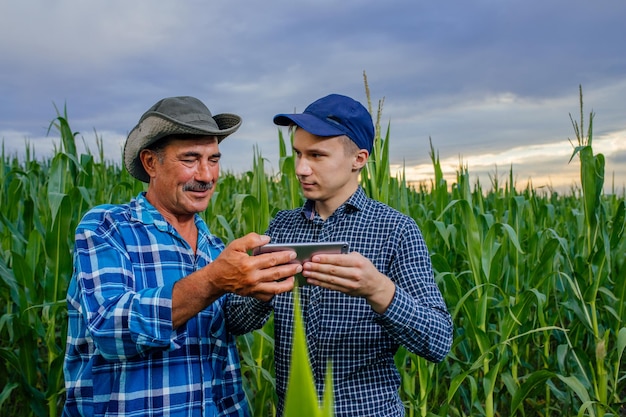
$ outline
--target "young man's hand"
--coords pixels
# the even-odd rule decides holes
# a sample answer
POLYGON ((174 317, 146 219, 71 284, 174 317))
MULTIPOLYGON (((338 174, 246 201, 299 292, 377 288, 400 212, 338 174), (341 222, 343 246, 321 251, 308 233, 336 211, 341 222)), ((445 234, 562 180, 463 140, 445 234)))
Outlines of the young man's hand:
POLYGON ((365 298, 375 312, 380 314, 384 313, 392 301, 395 294, 395 284, 386 276, 378 271, 371 261, 356 251, 349 254, 322 254, 313 256, 310 262, 304 263, 302 273, 308 284, 320 286, 329 289, 339 291, 351 296, 365 298))

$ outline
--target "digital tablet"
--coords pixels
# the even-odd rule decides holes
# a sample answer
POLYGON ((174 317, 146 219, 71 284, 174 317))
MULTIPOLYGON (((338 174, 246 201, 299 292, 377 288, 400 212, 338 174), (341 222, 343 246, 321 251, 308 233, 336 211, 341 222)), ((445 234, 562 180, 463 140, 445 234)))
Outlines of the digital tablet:
MULTIPOLYGON (((296 252, 297 256, 291 263, 302 263, 310 261, 313 256, 317 254, 347 254, 350 246, 345 242, 307 242, 305 243, 271 243, 254 249, 253 254, 255 255, 287 250, 292 250, 296 252)), ((307 285, 306 280, 300 273, 295 276, 296 280, 296 286, 300 286, 307 285)))
POLYGON ((255 249, 252 253, 255 255, 280 251, 289 250, 295 251, 297 254, 297 258, 293 262, 303 263, 310 260, 316 254, 347 254, 349 246, 346 242, 307 242, 305 243, 270 243, 255 249))

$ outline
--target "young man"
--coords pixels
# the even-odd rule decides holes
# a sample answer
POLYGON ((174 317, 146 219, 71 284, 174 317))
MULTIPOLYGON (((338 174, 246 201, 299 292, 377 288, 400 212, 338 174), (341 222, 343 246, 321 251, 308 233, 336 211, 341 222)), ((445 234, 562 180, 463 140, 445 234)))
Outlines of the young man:
POLYGON ((249 411, 242 385, 239 360, 234 337, 227 326, 224 308, 227 298, 235 293, 268 301, 276 294, 293 289, 293 275, 301 270, 301 266, 285 264, 294 256, 289 251, 262 257, 248 257, 248 250, 268 242, 269 237, 250 234, 226 246, 210 232, 198 213, 207 208, 219 174, 219 142, 238 129, 242 119, 234 114, 213 115, 202 102, 192 97, 171 97, 159 101, 146 112, 128 136, 124 151, 125 166, 134 177, 148 184, 147 191, 126 204, 97 206, 88 212, 77 227, 73 276, 68 289, 68 335, 64 369, 67 395, 64 416, 249 416, 249 411), (287 278, 278 283, 277 277, 287 278))
MULTIPOLYGON (((440 362, 448 354, 452 340, 452 322, 442 296, 434 281, 428 250, 416 223, 410 218, 381 203, 367 197, 359 184, 359 173, 366 163, 373 145, 374 129, 369 113, 360 103, 346 96, 333 94, 315 101, 301 114, 278 114, 274 119, 276 125, 294 127, 293 151, 296 157, 296 171, 306 202, 302 208, 279 212, 271 223, 267 233, 274 243, 332 241, 347 241, 352 253, 341 255, 316 255, 302 266, 308 285, 299 288, 311 363, 318 393, 322 397, 327 360, 332 362, 336 417, 371 416, 404 416, 404 408, 398 393, 400 378, 393 360, 399 344, 433 362, 440 362)), ((263 325, 274 309, 276 381, 280 415, 284 406, 292 341, 293 311, 292 292, 274 296, 270 303, 236 297, 229 301, 228 316, 237 332, 244 332, 263 325)))

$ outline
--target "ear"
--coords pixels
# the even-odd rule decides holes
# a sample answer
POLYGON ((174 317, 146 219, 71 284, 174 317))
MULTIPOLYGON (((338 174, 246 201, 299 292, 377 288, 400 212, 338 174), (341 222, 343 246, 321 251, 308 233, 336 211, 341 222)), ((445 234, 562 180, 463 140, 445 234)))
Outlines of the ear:
POLYGON ((156 164, 159 163, 157 154, 152 151, 147 149, 143 149, 140 153, 139 157, 142 164, 149 177, 153 178, 156 174, 156 164))
POLYGON ((356 155, 352 166, 353 170, 360 170, 364 167, 367 162, 369 156, 369 152, 368 151, 364 149, 360 149, 356 155))

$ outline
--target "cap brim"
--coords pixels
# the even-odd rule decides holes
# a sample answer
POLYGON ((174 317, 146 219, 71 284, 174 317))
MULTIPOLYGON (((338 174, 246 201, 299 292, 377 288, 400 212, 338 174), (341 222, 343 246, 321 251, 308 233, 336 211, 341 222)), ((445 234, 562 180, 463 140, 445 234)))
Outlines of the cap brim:
POLYGON ((276 125, 283 126, 297 125, 297 126, 314 135, 322 137, 330 137, 346 135, 346 131, 341 129, 337 126, 310 114, 304 113, 300 114, 279 114, 275 116, 273 120, 276 125))

